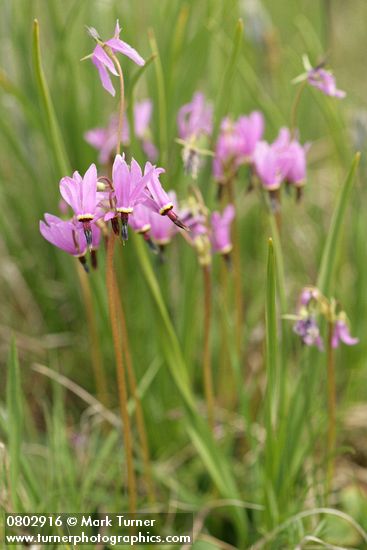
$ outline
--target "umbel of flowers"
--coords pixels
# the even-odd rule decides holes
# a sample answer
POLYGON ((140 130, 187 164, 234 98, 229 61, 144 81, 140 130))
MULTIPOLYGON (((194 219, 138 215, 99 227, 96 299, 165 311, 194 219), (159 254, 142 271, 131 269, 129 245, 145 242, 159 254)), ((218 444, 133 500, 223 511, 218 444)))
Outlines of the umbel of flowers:
POLYGON ((308 346, 316 346, 321 350, 325 349, 322 337, 320 333, 319 320, 321 317, 325 318, 330 327, 332 327, 331 340, 331 346, 336 349, 341 342, 349 346, 357 344, 359 342, 358 338, 352 337, 350 333, 349 322, 346 313, 342 310, 337 301, 333 298, 329 300, 315 287, 310 286, 303 289, 300 295, 297 314, 294 318, 295 322, 293 329, 296 334, 298 334, 304 344, 308 346))
MULTIPOLYGON (((165 169, 154 166, 149 162, 145 163, 144 170, 133 158, 129 165, 122 155, 116 155, 113 166, 112 175, 112 180, 104 176, 98 177, 96 167, 93 163, 82 178, 78 172, 74 172, 72 177, 63 177, 60 182, 60 190, 62 197, 72 210, 73 216, 68 221, 49 214, 45 214, 45 221, 40 221, 40 230, 45 239, 72 255, 78 257, 85 266, 85 257, 88 247, 94 254, 99 245, 101 229, 110 221, 114 232, 120 235, 124 241, 128 239, 128 226, 129 218, 137 208, 135 223, 139 220, 139 208, 144 206, 148 212, 152 212, 161 217, 165 217, 179 227, 185 228, 180 219, 173 209, 174 205, 170 197, 164 190, 158 178, 165 169)), ((139 232, 144 232, 144 222, 139 232)))

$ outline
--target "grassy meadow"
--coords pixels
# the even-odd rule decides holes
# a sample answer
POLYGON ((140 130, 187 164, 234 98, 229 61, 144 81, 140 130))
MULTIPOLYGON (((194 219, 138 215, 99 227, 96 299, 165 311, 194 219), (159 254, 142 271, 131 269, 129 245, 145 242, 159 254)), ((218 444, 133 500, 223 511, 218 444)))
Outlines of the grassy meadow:
MULTIPOLYGON (((0 506, 2 512, 193 512, 194 522, 194 550, 235 549, 367 549, 367 294, 366 234, 367 118, 365 55, 367 6, 364 0, 293 0, 288 2, 257 0, 0 0, 0 351, 0 506), (106 93, 88 56, 95 46, 85 27, 95 27, 103 39, 111 38, 117 18, 122 28, 121 38, 133 46, 147 62, 142 69, 119 53, 125 84, 125 112, 132 128, 134 103, 149 97, 152 101, 151 139, 158 151, 157 165, 166 168, 160 180, 166 190, 174 190, 179 201, 199 196, 211 213, 233 202, 236 210, 230 266, 216 253, 204 268, 189 236, 177 234, 161 255, 152 253, 142 237, 129 228, 129 242, 109 247, 105 232, 98 252, 98 268, 87 275, 76 259, 48 243, 40 234, 39 223, 46 211, 59 215, 59 179, 96 163, 99 175, 110 176, 111 166, 99 163, 98 153, 83 136, 91 128, 104 127, 119 108, 118 78, 112 76, 117 96, 106 93), (282 189, 281 204, 274 212, 267 192, 256 181, 251 191, 252 169, 242 165, 220 198, 212 170, 212 158, 223 117, 237 117, 261 110, 265 121, 264 140, 274 141, 281 127, 297 128, 301 144, 309 143, 306 181, 299 201, 292 188, 282 189), (318 319, 325 349, 303 345, 293 328, 300 292, 307 286, 317 287, 326 300, 347 312, 351 333, 360 343, 331 349, 330 320, 318 319), (207 139, 197 180, 184 170, 177 128, 177 112, 199 90, 213 106, 213 131, 207 139), (291 83, 303 70, 302 55, 307 54, 314 67, 325 60, 347 98, 329 97, 311 85, 291 83), (208 376, 212 381, 212 408, 208 402, 208 376)), ((121 149, 144 165, 147 156, 133 131, 129 146, 121 149)))

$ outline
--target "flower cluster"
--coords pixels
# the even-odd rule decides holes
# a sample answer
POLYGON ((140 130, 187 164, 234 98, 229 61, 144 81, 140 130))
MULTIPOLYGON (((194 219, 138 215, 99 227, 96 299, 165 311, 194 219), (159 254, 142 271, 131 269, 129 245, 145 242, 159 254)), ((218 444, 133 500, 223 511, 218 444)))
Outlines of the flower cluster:
POLYGON ((303 343, 308 346, 315 346, 322 350, 324 346, 318 322, 320 316, 325 318, 330 326, 332 327, 331 344, 333 348, 337 348, 341 342, 349 346, 357 344, 359 340, 350 335, 348 318, 345 312, 339 308, 335 300, 327 300, 317 288, 313 287, 305 287, 300 294, 297 315, 291 318, 296 320, 293 329, 295 333, 299 335, 303 343))
POLYGON ((241 116, 235 122, 227 117, 222 121, 220 131, 216 145, 215 152, 215 157, 213 163, 213 173, 215 180, 219 183, 224 184, 229 180, 235 176, 238 169, 241 165, 253 163, 255 150, 258 142, 261 140, 264 130, 264 118, 261 112, 255 111, 246 116, 241 116))
MULTIPOLYGON (((85 133, 85 140, 93 147, 99 151, 99 155, 98 159, 101 164, 105 165, 113 158, 118 140, 118 115, 112 115, 106 128, 99 127, 91 129, 85 133)), ((147 99, 134 104, 134 134, 141 144, 143 150, 147 157, 151 162, 155 162, 158 157, 158 152, 152 141, 149 127, 152 115, 153 105, 151 99, 147 99)), ((126 116, 124 116, 120 138, 122 145, 126 146, 130 146, 130 127, 126 116)))
POLYGON ((281 128, 275 141, 270 144, 264 140, 257 143, 254 154, 254 161, 255 171, 264 188, 269 191, 277 191, 283 183, 294 185, 298 190, 306 183, 306 156, 309 146, 300 144, 297 139, 293 138, 288 128, 281 128))
POLYGON ((165 218, 166 225, 174 223, 177 227, 186 228, 174 210, 174 203, 172 199, 164 190, 159 179, 165 169, 154 166, 149 162, 145 162, 144 171, 133 158, 129 166, 122 155, 117 155, 113 163, 112 180, 103 176, 98 178, 96 166, 92 164, 82 178, 78 172, 74 172, 73 177, 63 177, 60 182, 60 192, 64 201, 72 208, 73 214, 71 220, 64 220, 49 214, 45 214, 45 221, 40 221, 40 230, 45 239, 72 255, 78 257, 85 266, 85 257, 88 247, 93 254, 92 265, 95 264, 95 252, 99 245, 101 230, 109 220, 116 235, 120 233, 123 240, 127 240, 129 216, 135 214, 135 222, 138 223, 142 206, 156 215, 165 218))

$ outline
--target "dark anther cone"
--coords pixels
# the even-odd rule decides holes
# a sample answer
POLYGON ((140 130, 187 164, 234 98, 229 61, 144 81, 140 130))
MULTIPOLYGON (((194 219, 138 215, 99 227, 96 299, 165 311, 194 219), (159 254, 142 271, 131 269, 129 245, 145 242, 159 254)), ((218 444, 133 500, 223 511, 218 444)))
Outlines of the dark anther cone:
POLYGON ((128 240, 128 214, 126 213, 121 213, 121 237, 124 242, 128 240))
POLYGON ((112 228, 113 231, 115 235, 119 236, 120 234, 120 229, 119 222, 118 218, 112 218, 111 222, 112 228))
POLYGON ((89 267, 87 263, 86 257, 84 256, 80 256, 78 259, 81 264, 83 267, 86 273, 89 273, 89 267))
POLYGON ((173 210, 169 210, 167 213, 167 215, 174 224, 180 228, 186 231, 189 231, 189 228, 185 225, 184 224, 173 210))

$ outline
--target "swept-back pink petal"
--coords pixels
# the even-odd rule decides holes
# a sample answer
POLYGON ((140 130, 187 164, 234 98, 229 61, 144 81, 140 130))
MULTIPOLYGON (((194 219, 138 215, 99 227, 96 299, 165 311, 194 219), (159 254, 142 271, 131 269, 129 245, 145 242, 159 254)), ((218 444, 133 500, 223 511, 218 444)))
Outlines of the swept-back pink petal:
POLYGON ((116 76, 118 76, 118 73, 112 60, 105 51, 102 47, 101 45, 97 45, 93 52, 92 56, 92 60, 97 60, 105 66, 110 72, 116 76))
POLYGON ((112 176, 116 199, 116 208, 131 208, 130 200, 131 186, 131 177, 128 165, 121 155, 116 155, 116 157, 113 165, 112 176))
POLYGON ((118 38, 112 38, 105 43, 115 52, 117 51, 128 57, 138 65, 142 67, 145 63, 144 59, 140 55, 137 51, 128 44, 118 38))
POLYGON ((99 73, 100 78, 102 85, 106 91, 107 91, 113 96, 115 96, 115 90, 111 81, 110 77, 106 68, 103 63, 101 63, 99 59, 95 58, 92 58, 92 61, 96 67, 99 73))

